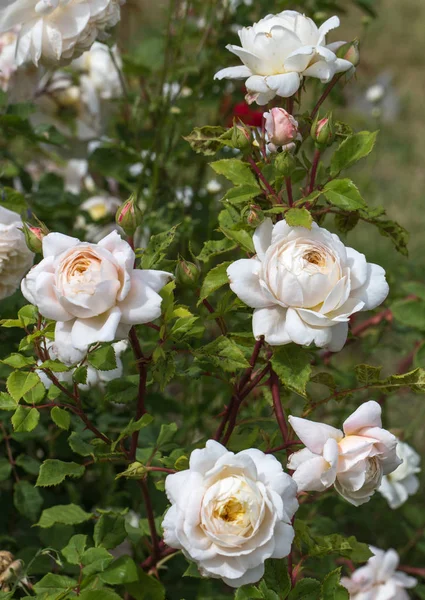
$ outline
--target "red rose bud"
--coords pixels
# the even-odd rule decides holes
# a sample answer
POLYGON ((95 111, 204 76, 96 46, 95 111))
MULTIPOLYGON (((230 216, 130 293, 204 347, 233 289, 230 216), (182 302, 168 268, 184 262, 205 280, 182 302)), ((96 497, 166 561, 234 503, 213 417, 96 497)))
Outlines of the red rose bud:
POLYGON ((247 224, 252 227, 257 227, 263 222, 265 217, 263 212, 260 206, 255 204, 248 206, 245 212, 244 216, 247 224))
POLYGON ((332 144, 335 138, 335 133, 332 112, 330 112, 325 118, 319 119, 317 116, 311 128, 311 135, 315 143, 316 147, 320 149, 324 149, 332 144))
POLYGON ((116 222, 124 231, 129 236, 133 236, 136 230, 142 223, 143 216, 137 204, 135 195, 132 195, 118 210, 116 214, 116 222))
POLYGON ((359 64, 360 60, 359 41, 360 40, 356 39, 351 42, 346 43, 341 46, 336 52, 336 57, 349 61, 355 68, 359 64))
POLYGON ((177 264, 176 270, 175 274, 176 280, 179 284, 186 286, 192 286, 196 285, 200 275, 200 270, 194 263, 181 259, 177 264))
POLYGON ((24 222, 22 230, 24 234, 26 243, 28 247, 32 252, 37 253, 42 253, 42 240, 49 232, 46 226, 40 220, 38 226, 34 226, 24 222))

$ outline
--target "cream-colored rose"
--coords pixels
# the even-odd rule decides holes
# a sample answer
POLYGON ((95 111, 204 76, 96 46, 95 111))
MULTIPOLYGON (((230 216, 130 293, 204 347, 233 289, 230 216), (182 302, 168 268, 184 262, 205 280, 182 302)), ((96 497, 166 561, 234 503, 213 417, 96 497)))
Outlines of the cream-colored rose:
POLYGON ((421 464, 421 457, 411 446, 404 442, 399 441, 397 445, 397 455, 403 462, 396 470, 382 478, 382 482, 379 491, 386 499, 389 505, 392 509, 398 508, 407 501, 408 497, 418 492, 420 484, 417 474, 421 471, 420 462, 421 464))
POLYGON ((10 296, 19 288, 22 279, 33 264, 34 254, 28 249, 23 232, 20 229, 23 225, 21 220, 18 214, 5 208, 0 206, 0 299, 10 296))

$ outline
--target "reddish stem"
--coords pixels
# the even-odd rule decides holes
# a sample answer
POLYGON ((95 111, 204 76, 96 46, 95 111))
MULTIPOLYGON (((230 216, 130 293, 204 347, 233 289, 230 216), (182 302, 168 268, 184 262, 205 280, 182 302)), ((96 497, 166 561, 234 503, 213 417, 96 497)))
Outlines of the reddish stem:
POLYGON ((280 397, 279 382, 278 377, 275 372, 271 369, 270 383, 270 387, 272 395, 274 408, 277 420, 284 442, 287 443, 289 438, 288 428, 283 408, 280 397))
POLYGON ((287 194, 288 205, 290 208, 293 207, 293 201, 292 182, 290 177, 285 177, 285 182, 287 194))
MULTIPOLYGON (((220 329, 221 333, 226 336, 227 331, 226 326, 223 319, 220 317, 216 317, 215 320, 220 329)), ((202 303, 206 308, 208 310, 210 314, 214 314, 215 312, 214 308, 212 306, 207 299, 203 299, 202 303)))
POLYGON ((314 120, 321 106, 336 84, 339 80, 342 75, 342 73, 335 75, 333 79, 330 82, 319 99, 313 110, 311 114, 311 119, 314 120))
POLYGON ((390 321, 392 318, 392 314, 390 309, 384 309, 384 310, 364 321, 355 327, 354 326, 351 330, 353 336, 357 337, 365 331, 371 327, 377 325, 385 320, 390 321))
POLYGON ((402 565, 398 567, 399 570, 410 574, 417 575, 421 577, 425 578, 425 568, 413 567, 402 565))
POLYGON ((149 527, 152 544, 152 558, 155 565, 157 561, 158 562, 160 554, 159 540, 158 535, 156 529, 151 499, 149 493, 148 486, 146 480, 140 480, 139 484, 141 488, 148 520, 149 527))
MULTIPOLYGON (((129 335, 129 339, 137 362, 137 366, 139 373, 138 399, 135 418, 136 422, 146 413, 145 404, 147 373, 146 365, 144 363, 144 357, 134 325, 130 330, 129 335)), ((129 457, 134 462, 138 445, 139 435, 140 431, 136 431, 132 435, 129 457)))
POLYGON ((248 161, 253 171, 254 171, 258 178, 263 184, 270 195, 275 199, 276 203, 281 204, 282 202, 278 195, 272 187, 259 168, 254 160, 250 157, 248 157, 248 161))
POLYGON ((295 441, 289 441, 281 445, 265 451, 266 454, 272 454, 282 450, 284 450, 293 446, 302 445, 302 442, 293 440, 295 441))
POLYGON ((314 190, 317 171, 320 160, 321 152, 319 149, 315 149, 313 161, 311 171, 309 187, 308 192, 310 195, 314 190))

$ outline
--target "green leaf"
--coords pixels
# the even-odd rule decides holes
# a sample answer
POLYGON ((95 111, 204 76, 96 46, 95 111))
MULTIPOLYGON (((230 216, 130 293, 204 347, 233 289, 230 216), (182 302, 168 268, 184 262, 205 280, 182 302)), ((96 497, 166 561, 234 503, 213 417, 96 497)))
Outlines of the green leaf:
POLYGON ((122 600, 122 597, 115 592, 111 590, 106 588, 95 590, 83 590, 78 598, 81 600, 122 600))
POLYGON ((190 577, 200 579, 201 575, 197 566, 194 562, 187 561, 189 562, 189 563, 187 568, 183 574, 182 576, 185 577, 190 577))
POLYGON ((220 288, 224 285, 230 283, 227 274, 227 269, 231 262, 231 261, 227 262, 224 262, 209 271, 204 280, 201 287, 200 296, 200 301, 204 300, 214 292, 220 288))
POLYGON ((151 269, 157 266, 162 261, 165 256, 165 252, 172 243, 173 243, 178 225, 175 225, 168 231, 155 235, 151 236, 147 247, 143 253, 141 260, 141 265, 143 269, 151 269))
POLYGON ((61 551, 67 562, 74 565, 78 565, 82 562, 82 558, 86 548, 87 542, 87 535, 78 534, 73 536, 69 541, 69 542, 61 551))
POLYGON ((240 246, 242 250, 252 253, 255 251, 252 239, 252 234, 244 229, 237 228, 231 229, 221 226, 220 229, 221 231, 226 237, 235 242, 240 246))
POLYGON ((172 441, 173 438, 178 429, 177 423, 170 423, 168 424, 162 424, 161 427, 160 432, 155 445, 157 449, 159 449, 172 441))
POLYGON ((78 581, 63 575, 59 575, 51 573, 48 573, 39 581, 33 586, 37 594, 46 595, 49 599, 56 598, 61 598, 63 593, 66 591, 70 591, 78 585, 78 581))
POLYGON ((212 258, 219 255, 224 253, 235 249, 238 245, 233 241, 226 237, 219 240, 209 240, 205 242, 202 249, 200 253, 196 258, 203 262, 207 262, 212 258))
POLYGON ((330 174, 332 178, 337 176, 342 170, 350 167, 358 161, 368 155, 373 150, 378 132, 372 132, 364 131, 349 136, 342 142, 335 152, 331 160, 331 169, 330 174))
POLYGON ((36 521, 40 513, 41 508, 43 504, 43 499, 38 489, 37 489, 27 481, 21 480, 14 485, 14 504, 19 513, 33 522, 36 521))
POLYGON ((349 212, 347 213, 341 213, 335 214, 335 224, 338 230, 342 233, 347 233, 353 229, 357 224, 360 218, 358 212, 349 212))
POLYGON ((0 458, 0 481, 4 481, 9 478, 10 475, 12 470, 11 464, 7 458, 0 458))
POLYGON ((123 429, 119 437, 115 440, 111 446, 112 451, 114 451, 121 440, 146 427, 153 422, 153 416, 146 413, 137 421, 131 420, 129 424, 123 429))
POLYGON ((24 454, 20 454, 16 459, 16 465, 20 467, 29 474, 34 476, 38 476, 39 471, 40 467, 40 462, 36 459, 30 456, 24 454))
POLYGON ((313 534, 305 521, 296 518, 294 526, 296 534, 295 539, 295 545, 304 553, 310 556, 318 558, 334 554, 347 558, 354 562, 366 562, 372 554, 367 544, 358 542, 354 536, 346 538, 339 534, 334 534, 322 536, 313 534), (306 551, 304 552, 304 546, 306 546, 306 551))
POLYGON ((64 481, 66 477, 78 478, 83 476, 85 471, 85 467, 74 462, 65 462, 55 459, 46 459, 41 466, 38 478, 36 484, 39 487, 45 487, 58 485, 64 481))
POLYGON ((5 392, 0 392, 0 410, 10 411, 14 411, 17 407, 17 403, 10 395, 5 392))
POLYGON ((255 187, 260 191, 257 181, 248 164, 243 162, 237 158, 233 158, 229 159, 223 159, 209 164, 217 174, 222 175, 236 185, 249 185, 255 187))
POLYGON ((288 388, 304 397, 307 397, 306 389, 306 385, 309 380, 311 372, 310 357, 308 351, 294 344, 290 344, 275 349, 271 360, 272 366, 279 378, 282 384, 288 388))
POLYGON ((88 354, 87 360, 91 366, 98 370, 105 371, 113 370, 117 368, 116 357, 114 349, 111 344, 106 344, 94 352, 88 354))
POLYGON ((107 549, 111 549, 114 548, 124 541, 127 536, 127 533, 125 527, 125 520, 123 515, 103 514, 96 523, 94 530, 94 540, 96 547, 102 546, 107 549))
POLYGON ((405 325, 421 331, 425 331, 425 301, 421 299, 408 299, 396 301, 392 304, 391 308, 393 316, 396 320, 405 325))
POLYGON ((360 383, 368 385, 372 383, 379 382, 380 380, 380 374, 383 367, 377 367, 365 364, 358 364, 355 368, 356 377, 360 383))
POLYGON ((69 371, 69 367, 64 364, 58 360, 53 360, 49 359, 44 362, 40 365, 39 366, 40 369, 48 369, 53 372, 59 372, 57 373, 65 372, 69 371))
POLYGON ((280 598, 286 598, 291 589, 291 582, 286 564, 284 560, 269 559, 265 563, 265 569, 264 580, 270 590, 272 590, 278 594, 280 598))
POLYGON ((68 439, 68 442, 71 448, 75 453, 85 457, 94 455, 94 447, 89 443, 83 440, 76 432, 72 432, 68 439))
POLYGON ((321 587, 320 582, 314 579, 310 578, 302 578, 291 591, 288 597, 288 600, 319 600, 321 591, 321 587))
POLYGON ((54 423, 60 428, 64 430, 68 430, 70 426, 71 418, 70 413, 66 410, 62 409, 57 406, 52 408, 50 415, 54 423))
POLYGON ((7 389, 12 398, 17 402, 28 392, 40 382, 39 376, 33 372, 29 372, 15 371, 9 375, 6 383, 7 389))
POLYGON ((307 209, 303 208, 292 208, 285 212, 285 219, 288 225, 295 227, 303 227, 311 230, 312 224, 312 217, 310 213, 307 209))
POLYGON ((11 419, 12 424, 15 432, 19 433, 22 432, 30 432, 34 430, 37 426, 40 418, 40 412, 35 408, 31 408, 23 406, 18 406, 14 414, 11 419))
POLYGON ((37 525, 42 528, 49 528, 58 523, 68 525, 76 525, 87 521, 93 518, 93 514, 85 512, 82 508, 74 504, 69 504, 67 505, 57 505, 44 510, 37 525))
POLYGON ((32 357, 27 357, 21 354, 17 353, 13 353, 1 361, 1 362, 15 369, 20 369, 35 364, 35 359, 32 357))
POLYGON ((402 285, 403 289, 407 294, 411 294, 425 301, 425 284, 415 281, 409 281, 411 282, 407 282, 402 285))
POLYGON ((322 600, 349 600, 349 594, 347 589, 343 587, 340 583, 341 573, 341 566, 328 574, 325 578, 322 583, 322 591, 321 596, 322 600))
POLYGON ((27 208, 27 204, 23 195, 12 188, 2 186, 1 191, 0 205, 22 216, 26 212, 27 208))
POLYGON ((31 405, 35 405, 40 404, 43 400, 45 396, 47 391, 45 387, 40 380, 29 392, 25 393, 23 397, 24 402, 31 405))
POLYGON ((362 209, 366 209, 367 207, 358 190, 354 183, 349 179, 339 179, 328 182, 323 189, 323 193, 328 201, 333 205, 343 210, 350 211, 356 211, 362 209))
POLYGON ((108 566, 104 572, 100 575, 100 579, 105 583, 111 585, 121 585, 138 581, 138 569, 133 559, 129 556, 122 556, 110 564, 108 566))
POLYGON ((389 238, 398 252, 405 256, 408 256, 408 251, 407 246, 409 235, 405 228, 392 220, 372 219, 364 219, 377 227, 380 234, 385 237, 389 238))
POLYGON ((85 576, 93 575, 95 573, 103 572, 113 560, 113 556, 103 547, 96 548, 90 548, 85 551, 82 557, 81 561, 84 566, 83 572, 85 576))
POLYGON ((263 593, 257 588, 252 585, 246 585, 237 589, 233 600, 249 600, 264 599, 263 593))
POLYGON ((197 153, 201 153, 207 156, 216 154, 219 150, 225 146, 229 146, 233 147, 231 140, 232 131, 219 126, 208 126, 197 127, 187 136, 182 136, 190 145, 193 150, 197 153))
POLYGON ((222 200, 234 205, 245 204, 251 200, 255 199, 261 192, 261 190, 258 185, 245 184, 234 187, 227 191, 222 200))
POLYGON ((196 362, 200 362, 201 364, 205 361, 227 372, 232 372, 239 369, 248 368, 249 364, 242 351, 234 341, 224 336, 221 336, 209 344, 206 345, 196 352, 196 362))
POLYGON ((162 584, 156 579, 150 576, 138 567, 138 581, 136 582, 124 585, 127 591, 135 600, 165 600, 165 590, 162 584))

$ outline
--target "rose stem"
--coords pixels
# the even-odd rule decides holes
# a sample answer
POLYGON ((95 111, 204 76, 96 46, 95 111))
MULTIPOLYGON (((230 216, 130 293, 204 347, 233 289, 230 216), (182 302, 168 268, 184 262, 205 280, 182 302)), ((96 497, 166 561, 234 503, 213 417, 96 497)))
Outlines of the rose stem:
POLYGON ((158 561, 160 552, 159 545, 159 540, 158 535, 156 529, 154 516, 151 499, 150 497, 147 483, 145 479, 143 479, 138 482, 142 491, 149 527, 152 544, 152 557, 156 563, 158 561))
POLYGON ((289 441, 279 446, 270 449, 265 451, 266 454, 272 454, 282 450, 284 450, 290 447, 297 445, 302 445, 302 442, 293 440, 294 441, 289 441))
POLYGON ((278 377, 275 372, 271 368, 270 375, 270 387, 272 395, 275 413, 280 430, 282 434, 283 439, 285 443, 289 441, 288 428, 284 412, 280 397, 279 382, 278 377))
POLYGON ((247 159, 253 171, 254 171, 258 178, 264 185, 269 194, 273 197, 277 204, 281 204, 282 202, 277 193, 273 189, 261 171, 252 157, 248 156, 247 159))
MULTIPOLYGON (((146 413, 145 404, 147 373, 146 367, 144 363, 145 358, 141 349, 140 343, 134 326, 130 329, 129 338, 137 364, 139 376, 138 399, 135 420, 137 421, 146 413)), ((135 459, 138 443, 139 435, 140 431, 136 431, 132 435, 129 457, 130 460, 134 461, 135 459)))
MULTIPOLYGON (((227 329, 224 321, 222 317, 216 317, 215 319, 218 326, 219 326, 220 330, 223 335, 226 335, 227 331, 227 329)), ((203 299, 202 302, 203 304, 211 314, 212 314, 216 313, 214 309, 207 299, 203 299)))
POLYGON ((293 206, 293 200, 292 185, 291 178, 289 177, 285 177, 285 182, 287 194, 288 205, 291 209, 293 206))
POLYGON ((325 89, 314 108, 311 114, 311 118, 313 121, 317 114, 320 107, 331 91, 336 84, 338 82, 342 75, 342 73, 335 75, 328 85, 325 89))
POLYGON ((315 149, 313 161, 311 171, 309 187, 308 192, 310 195, 314 190, 317 171, 320 159, 321 153, 319 149, 315 149))
POLYGON ((10 437, 3 424, 4 423, 0 423, 0 427, 3 435, 3 439, 5 443, 8 459, 13 472, 16 483, 19 483, 20 479, 16 469, 16 463, 14 459, 10 443, 10 437))

